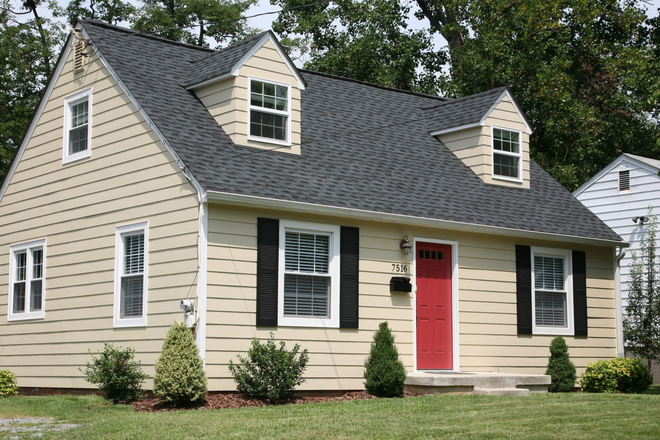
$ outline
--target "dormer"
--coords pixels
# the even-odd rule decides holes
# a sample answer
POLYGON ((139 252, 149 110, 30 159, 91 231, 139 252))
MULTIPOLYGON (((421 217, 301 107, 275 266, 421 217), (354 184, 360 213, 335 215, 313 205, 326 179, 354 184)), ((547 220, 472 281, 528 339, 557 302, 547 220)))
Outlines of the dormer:
POLYGON ((436 137, 486 183, 511 187, 530 188, 529 158, 529 137, 532 131, 524 115, 506 88, 500 88, 486 92, 444 102, 425 110, 430 134, 436 137))
POLYGON ((305 87, 304 81, 296 68, 284 51, 272 32, 268 31, 204 57, 191 65, 186 81, 186 88, 194 92, 218 123, 230 137, 235 144, 264 149, 269 149, 296 154, 300 153, 301 92, 305 87))

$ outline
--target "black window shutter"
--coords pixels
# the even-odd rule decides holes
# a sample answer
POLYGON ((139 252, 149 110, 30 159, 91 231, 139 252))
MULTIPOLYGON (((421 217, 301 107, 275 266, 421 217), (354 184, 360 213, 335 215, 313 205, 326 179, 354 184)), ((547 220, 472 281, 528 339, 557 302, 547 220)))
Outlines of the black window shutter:
POLYGON ((532 287, 531 282, 532 276, 531 269, 531 251, 530 246, 516 245, 516 282, 517 304, 517 326, 518 334, 532 334, 532 287))
POLYGON ((273 327, 277 326, 278 306, 278 266, 279 244, 279 220, 275 219, 258 218, 257 257, 257 314, 256 325, 273 327))
POLYGON ((572 251, 572 258, 573 293, 574 301, 574 316, 575 336, 588 336, 587 308, 586 279, 586 254, 582 251, 572 251))
POLYGON ((352 328, 357 329, 359 324, 359 228, 341 226, 340 249, 340 328, 352 328))

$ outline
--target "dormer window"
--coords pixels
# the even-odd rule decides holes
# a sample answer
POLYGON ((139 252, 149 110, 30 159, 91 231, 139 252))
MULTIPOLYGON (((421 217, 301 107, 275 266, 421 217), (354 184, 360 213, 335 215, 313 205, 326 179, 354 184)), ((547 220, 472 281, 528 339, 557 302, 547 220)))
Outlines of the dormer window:
POLYGON ((501 179, 520 181, 522 180, 522 167, 521 132, 508 130, 500 128, 493 127, 493 152, 492 156, 493 164, 493 177, 501 179))
POLYGON ((266 142, 273 142, 283 144, 290 145, 290 85, 276 83, 253 79, 250 79, 249 134, 250 139, 266 142))

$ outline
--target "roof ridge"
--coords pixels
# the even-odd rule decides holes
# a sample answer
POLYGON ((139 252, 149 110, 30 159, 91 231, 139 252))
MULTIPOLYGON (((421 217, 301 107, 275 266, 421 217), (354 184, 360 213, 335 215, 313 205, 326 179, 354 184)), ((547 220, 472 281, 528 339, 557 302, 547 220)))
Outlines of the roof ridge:
POLYGON ((408 90, 404 90, 386 86, 379 85, 364 81, 332 74, 306 69, 297 69, 303 73, 308 73, 331 78, 347 81, 382 89, 397 92, 402 93, 445 101, 449 101, 454 99, 436 95, 432 95, 408 90))
POLYGON ((217 52, 217 50, 203 47, 168 39, 132 29, 110 24, 100 20, 92 20, 80 18, 78 21, 84 25, 88 24, 113 30, 149 39, 155 40, 160 42, 189 48, 212 53, 217 52))
POLYGON ((456 98, 452 98, 448 101, 425 108, 423 110, 430 110, 441 106, 448 105, 455 103, 459 103, 464 101, 470 99, 476 98, 484 95, 493 93, 496 91, 501 93, 501 91, 508 90, 508 87, 504 86, 501 86, 496 88, 477 93, 456 98))
MULTIPOLYGON (((227 46, 219 49, 211 49, 212 53, 208 56, 214 56, 219 55, 224 52, 230 49, 235 48, 240 45, 247 44, 249 41, 258 39, 263 38, 264 35, 271 32, 270 30, 266 30, 258 33, 251 37, 238 41, 234 42, 227 46)), ((203 61, 207 60, 207 57, 203 57, 198 59, 191 63, 191 67, 196 64, 203 61)))

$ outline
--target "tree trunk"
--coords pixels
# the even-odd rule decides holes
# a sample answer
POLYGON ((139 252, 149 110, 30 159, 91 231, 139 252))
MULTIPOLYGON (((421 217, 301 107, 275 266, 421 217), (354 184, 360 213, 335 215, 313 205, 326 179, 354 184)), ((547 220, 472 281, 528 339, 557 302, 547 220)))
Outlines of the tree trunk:
POLYGON ((32 11, 36 21, 40 36, 41 41, 43 46, 42 49, 42 57, 48 74, 49 76, 51 72, 50 63, 50 58, 47 54, 50 50, 42 24, 41 19, 37 12, 37 6, 34 0, 26 0, 24 3, 24 7, 25 7, 32 11))

